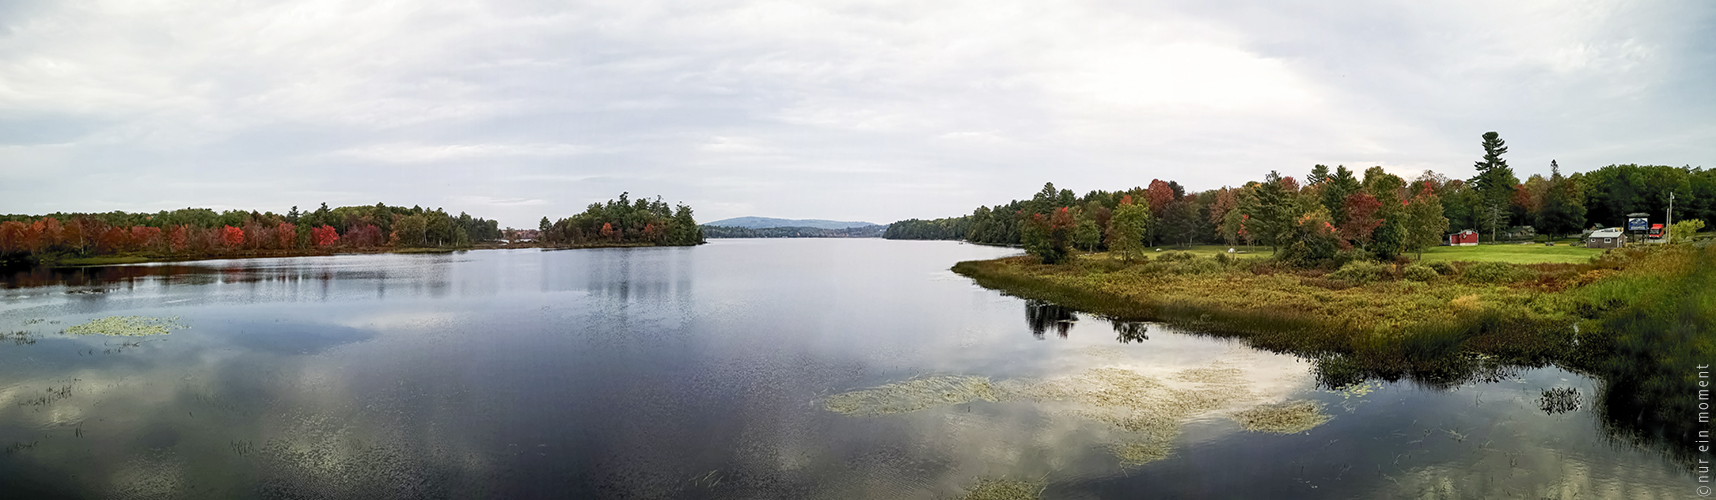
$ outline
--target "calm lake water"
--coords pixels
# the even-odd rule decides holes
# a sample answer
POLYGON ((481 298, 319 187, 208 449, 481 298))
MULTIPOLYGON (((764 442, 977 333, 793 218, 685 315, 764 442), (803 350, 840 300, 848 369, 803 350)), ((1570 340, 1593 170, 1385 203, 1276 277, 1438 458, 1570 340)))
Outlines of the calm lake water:
POLYGON ((993 477, 1040 483, 1045 498, 1683 498, 1695 496, 1693 477, 1656 454, 1608 438, 1589 409, 1596 382, 1552 367, 1502 373, 1497 381, 1445 389, 1376 381, 1337 392, 1318 388, 1309 362, 1155 324, 1119 324, 983 289, 947 270, 956 261, 1007 256, 1011 250, 951 243, 861 240, 719 240, 697 248, 478 251, 440 255, 364 255, 124 266, 3 278, 0 286, 0 498, 947 498, 993 477), (1234 414, 1309 401, 1320 424, 1288 433, 1249 431, 1234 414), (168 335, 129 337, 64 334, 69 327, 110 316, 144 316, 184 326, 168 335))

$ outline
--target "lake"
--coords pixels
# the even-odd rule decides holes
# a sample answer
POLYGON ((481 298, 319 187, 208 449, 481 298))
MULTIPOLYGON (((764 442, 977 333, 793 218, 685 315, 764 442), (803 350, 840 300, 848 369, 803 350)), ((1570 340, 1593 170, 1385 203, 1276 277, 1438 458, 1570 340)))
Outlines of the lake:
POLYGON ((1319 386, 1311 362, 1157 324, 1116 322, 983 289, 947 269, 957 261, 1001 257, 1015 250, 953 243, 846 239, 717 240, 700 247, 554 251, 516 250, 211 261, 26 273, 0 278, 0 491, 10 498, 951 498, 985 485, 1019 484, 1053 498, 1677 498, 1694 496, 1695 478, 1660 455, 1608 436, 1590 408, 1598 382, 1557 368, 1497 369, 1483 381, 1451 386, 1375 381, 1333 390, 1319 386), (170 334, 121 336, 61 333, 115 315, 170 334))

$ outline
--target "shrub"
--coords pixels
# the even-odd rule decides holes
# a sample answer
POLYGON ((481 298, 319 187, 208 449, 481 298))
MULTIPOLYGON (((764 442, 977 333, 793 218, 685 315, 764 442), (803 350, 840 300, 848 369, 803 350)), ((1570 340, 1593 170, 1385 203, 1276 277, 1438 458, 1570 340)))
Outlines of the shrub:
POLYGON ((1186 261, 1194 259, 1195 255, 1189 252, 1179 251, 1170 251, 1160 254, 1159 259, 1164 262, 1169 262, 1186 261))
POLYGON ((1462 274, 1467 281, 1477 283, 1503 283, 1517 280, 1523 278, 1525 273, 1522 269, 1507 263, 1497 262, 1483 262, 1467 266, 1462 274))
POLYGON ((1457 274, 1457 270, 1453 265, 1446 262, 1434 262, 1426 265, 1431 269, 1438 274, 1444 276, 1452 276, 1457 274))
POLYGON ((1430 281, 1438 277, 1440 273, 1429 265, 1419 264, 1412 264, 1405 267, 1403 271, 1404 278, 1413 281, 1430 281))
POLYGON ((1669 230, 1671 243, 1683 243, 1690 242, 1696 232, 1706 226, 1702 220, 1694 219, 1690 219, 1674 223, 1669 230))
POLYGON ((1370 283, 1380 280, 1389 273, 1389 266, 1379 263, 1364 261, 1353 261, 1344 265, 1338 270, 1327 275, 1331 278, 1338 279, 1354 283, 1370 283))
POLYGON ((1140 267, 1140 272, 1146 274, 1163 274, 1186 275, 1217 273, 1221 272, 1227 268, 1213 259, 1171 259, 1163 258, 1146 264, 1140 267))

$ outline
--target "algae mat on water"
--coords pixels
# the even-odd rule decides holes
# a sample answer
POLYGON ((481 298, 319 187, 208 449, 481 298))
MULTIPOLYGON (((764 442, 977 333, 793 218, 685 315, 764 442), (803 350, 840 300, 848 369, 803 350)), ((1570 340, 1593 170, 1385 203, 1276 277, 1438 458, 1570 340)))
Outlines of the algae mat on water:
POLYGON ((1007 401, 1036 403, 1047 411, 1093 420, 1117 428, 1119 435, 1109 448, 1123 465, 1139 465, 1167 457, 1183 426, 1198 416, 1253 406, 1228 416, 1250 431, 1282 433, 1305 432, 1329 420, 1316 404, 1306 401, 1267 405, 1255 405, 1268 397, 1252 392, 1241 369, 1219 365, 1181 370, 1163 378, 1130 369, 1114 367, 1092 368, 1072 375, 1039 381, 1013 380, 993 382, 984 377, 950 375, 929 376, 834 395, 822 401, 825 408, 832 412, 865 417, 907 413, 938 407, 983 401, 996 402, 1007 401))
POLYGON ((113 316, 94 320, 65 329, 63 333, 78 335, 144 336, 171 334, 172 329, 184 329, 189 327, 177 323, 178 317, 164 318, 155 318, 136 316, 113 316))

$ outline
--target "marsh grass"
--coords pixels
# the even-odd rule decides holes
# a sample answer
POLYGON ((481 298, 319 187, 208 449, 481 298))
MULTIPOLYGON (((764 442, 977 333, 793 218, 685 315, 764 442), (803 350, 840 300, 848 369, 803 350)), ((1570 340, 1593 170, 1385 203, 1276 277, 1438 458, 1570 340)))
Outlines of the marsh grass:
MULTIPOLYGON (((1257 348, 1331 359, 1337 372, 1356 368, 1358 376, 1380 376, 1391 380, 1418 373, 1435 373, 1468 362, 1460 355, 1468 348, 1483 348, 1483 352, 1533 363, 1569 342, 1570 326, 1576 319, 1568 305, 1549 297, 1533 282, 1476 285, 1443 279, 1432 283, 1383 280, 1393 274, 1376 271, 1377 282, 1361 284, 1314 272, 1280 272, 1243 265, 1228 265, 1216 272, 1162 272, 1144 264, 1113 271, 1087 269, 1078 264, 1046 266, 1021 258, 958 263, 953 269, 985 286, 1029 299, 1046 301, 1123 320, 1164 321, 1198 333, 1243 338, 1257 348)), ((1201 262, 1217 266, 1212 257, 1201 262)))

